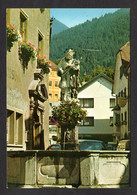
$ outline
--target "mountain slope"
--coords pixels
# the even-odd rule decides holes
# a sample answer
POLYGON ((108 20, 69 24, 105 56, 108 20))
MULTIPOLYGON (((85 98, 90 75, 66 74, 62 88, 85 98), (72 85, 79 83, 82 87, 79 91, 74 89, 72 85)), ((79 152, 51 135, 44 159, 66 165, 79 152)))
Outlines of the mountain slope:
POLYGON ((58 34, 63 31, 68 29, 69 27, 66 26, 66 25, 55 19, 53 21, 52 28, 52 32, 51 36, 56 35, 54 34, 58 34))
POLYGON ((112 14, 106 14, 104 17, 96 18, 91 21, 87 21, 84 23, 68 29, 62 32, 57 35, 54 35, 51 39, 50 55, 50 59, 53 61, 60 58, 64 57, 64 50, 67 48, 74 48, 76 51, 76 58, 81 60, 81 76, 85 70, 87 74, 91 74, 92 69, 96 66, 99 65, 106 67, 110 66, 114 67, 116 54, 121 47, 128 41, 130 41, 130 16, 129 9, 121 9, 112 14), (94 50, 102 50, 100 51, 92 51, 94 50))

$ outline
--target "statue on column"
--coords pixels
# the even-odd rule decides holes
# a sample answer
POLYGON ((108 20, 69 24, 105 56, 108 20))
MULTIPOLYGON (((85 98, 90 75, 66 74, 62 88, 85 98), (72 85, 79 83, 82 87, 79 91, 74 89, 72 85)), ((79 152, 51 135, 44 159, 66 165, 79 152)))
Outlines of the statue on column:
MULTIPOLYGON (((72 102, 76 104, 77 106, 78 99, 77 99, 79 84, 80 65, 80 61, 75 59, 74 58, 75 52, 73 49, 69 49, 65 51, 65 57, 63 57, 58 65, 57 75, 61 77, 61 79, 59 85, 59 86, 61 90, 61 97, 62 105, 60 106, 67 107, 71 111, 69 112, 74 112, 71 110, 72 104, 72 102)), ((62 118, 60 122, 61 128, 61 142, 62 148, 64 148, 66 150, 71 149, 73 150, 78 148, 78 130, 75 123, 76 122, 72 123, 72 121, 66 120, 62 118), (62 119, 64 120, 62 123, 62 119)), ((64 111, 64 114, 66 118, 67 112, 68 111, 64 111)), ((55 117, 59 117, 56 115, 54 112, 55 117)), ((71 116, 68 117, 71 118, 71 116)))
POLYGON ((76 101, 77 99, 77 94, 78 94, 77 90, 79 86, 79 82, 80 66, 80 61, 73 58, 75 53, 75 51, 71 49, 69 49, 65 51, 65 57, 61 59, 60 63, 58 65, 58 76, 62 77, 61 78, 59 86, 61 89, 61 101, 76 101))

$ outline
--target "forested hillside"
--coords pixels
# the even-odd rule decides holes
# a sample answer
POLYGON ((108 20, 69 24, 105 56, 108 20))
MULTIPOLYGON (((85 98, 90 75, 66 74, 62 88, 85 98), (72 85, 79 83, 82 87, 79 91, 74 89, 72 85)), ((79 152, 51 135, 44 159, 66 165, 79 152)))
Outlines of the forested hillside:
POLYGON ((61 32, 69 28, 70 27, 68 27, 62 23, 55 19, 53 21, 52 27, 52 31, 51 36, 52 36, 61 32))
POLYGON ((130 9, 121 9, 112 14, 108 14, 98 19, 96 18, 91 21, 87 21, 84 23, 68 29, 62 32, 57 35, 55 35, 51 38, 50 57, 51 60, 54 61, 63 57, 64 57, 64 50, 67 48, 72 48, 76 50, 76 58, 81 60, 81 76, 86 70, 86 74, 92 74, 93 69, 98 65, 100 65, 106 68, 109 67, 114 67, 115 63, 116 54, 121 47, 128 41, 130 41, 130 9), (94 51, 99 50, 101 51, 94 51))

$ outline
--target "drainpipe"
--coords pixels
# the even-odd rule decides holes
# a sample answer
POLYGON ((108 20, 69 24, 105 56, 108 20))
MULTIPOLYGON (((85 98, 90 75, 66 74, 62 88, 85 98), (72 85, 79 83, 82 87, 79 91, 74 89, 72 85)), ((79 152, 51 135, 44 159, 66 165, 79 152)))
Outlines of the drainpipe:
POLYGON ((55 18, 52 17, 50 20, 50 40, 51 42, 51 37, 52 29, 52 25, 55 18))
POLYGON ((34 105, 34 98, 35 97, 31 96, 30 101, 30 123, 29 136, 29 149, 32 149, 33 147, 33 119, 34 105))

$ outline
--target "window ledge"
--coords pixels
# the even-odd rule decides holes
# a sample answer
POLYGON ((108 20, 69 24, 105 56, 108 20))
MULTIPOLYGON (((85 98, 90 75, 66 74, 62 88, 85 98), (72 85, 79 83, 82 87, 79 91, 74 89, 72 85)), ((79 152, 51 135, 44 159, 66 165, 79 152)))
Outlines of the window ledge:
POLYGON ((19 145, 11 144, 7 144, 7 147, 14 147, 23 148, 23 145, 19 145))

